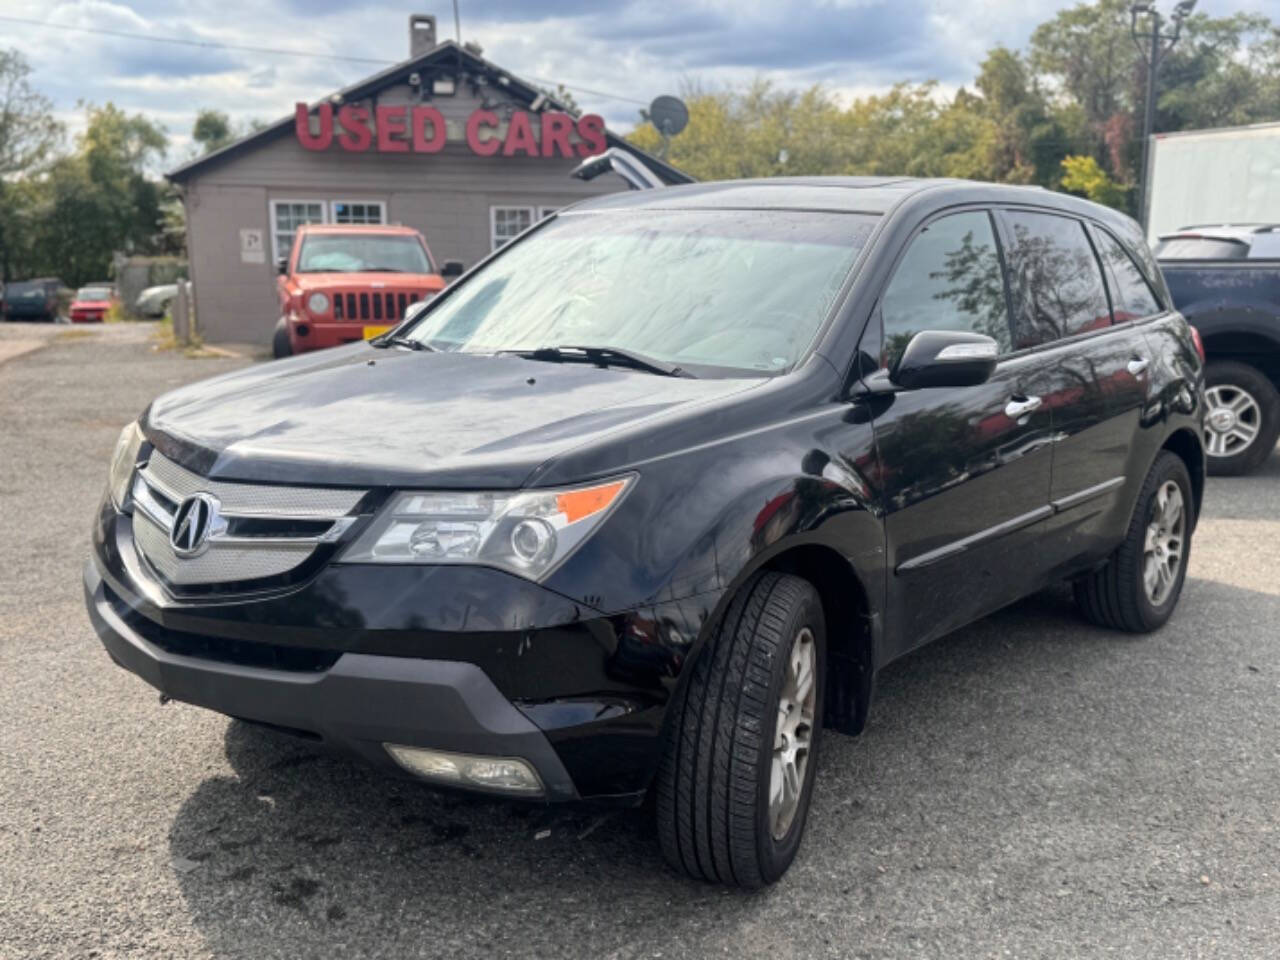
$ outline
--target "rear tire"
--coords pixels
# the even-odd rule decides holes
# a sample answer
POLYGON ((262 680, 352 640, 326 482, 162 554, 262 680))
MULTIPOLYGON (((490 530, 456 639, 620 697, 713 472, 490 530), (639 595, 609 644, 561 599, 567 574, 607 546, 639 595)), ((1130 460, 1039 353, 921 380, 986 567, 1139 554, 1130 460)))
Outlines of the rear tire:
POLYGON ((793 862, 800 844, 811 799, 822 713, 826 660, 825 622, 819 597, 807 580, 777 573, 763 573, 751 578, 734 598, 713 637, 690 668, 693 672, 670 717, 666 747, 657 782, 658 832, 664 856, 673 867, 696 878, 756 889, 778 880, 793 862))
POLYGON ((293 352, 286 320, 280 317, 274 331, 272 345, 273 357, 279 359, 291 356, 293 352))
POLYGON ((1207 470, 1211 475, 1236 476, 1251 472, 1261 465, 1274 451, 1280 431, 1280 393, 1268 378, 1253 366, 1232 361, 1215 361, 1206 368, 1206 398, 1209 406, 1205 432, 1207 470))
POLYGON ((1195 508, 1188 469, 1181 458, 1164 450, 1157 457, 1141 489, 1124 541, 1102 568, 1074 582, 1075 600, 1086 618, 1099 626, 1135 633, 1152 632, 1165 624, 1175 610, 1184 582, 1190 551, 1195 508))

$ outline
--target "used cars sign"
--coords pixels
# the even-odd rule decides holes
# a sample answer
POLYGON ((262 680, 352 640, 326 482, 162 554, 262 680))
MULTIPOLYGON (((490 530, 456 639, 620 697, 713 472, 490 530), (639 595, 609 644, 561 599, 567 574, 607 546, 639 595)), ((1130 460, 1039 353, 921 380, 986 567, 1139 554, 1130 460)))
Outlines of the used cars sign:
MULTIPOLYGON (((333 105, 322 104, 315 110, 319 128, 313 128, 307 103, 295 104, 295 131, 298 142, 307 150, 328 151, 334 143, 348 152, 435 153, 442 150, 448 138, 447 122, 439 110, 433 106, 381 105, 372 110, 362 106, 345 104, 337 109, 336 126, 333 105)), ((605 152, 604 118, 590 113, 577 118, 559 111, 534 114, 524 111, 513 112, 503 131, 498 113, 479 108, 470 114, 465 125, 465 140, 472 152, 480 156, 538 156, 587 157, 605 152)))

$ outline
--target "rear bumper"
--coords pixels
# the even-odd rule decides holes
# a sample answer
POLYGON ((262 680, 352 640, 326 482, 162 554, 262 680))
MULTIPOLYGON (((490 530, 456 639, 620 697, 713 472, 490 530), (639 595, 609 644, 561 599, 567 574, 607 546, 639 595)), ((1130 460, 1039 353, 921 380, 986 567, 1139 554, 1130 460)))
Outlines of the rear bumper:
POLYGON ((94 562, 87 562, 83 576, 86 605, 95 630, 113 660, 167 696, 232 716, 309 734, 385 768, 398 769, 382 745, 392 743, 488 756, 524 758, 536 769, 545 788, 545 800, 560 801, 578 798, 574 783, 545 735, 496 688, 478 665, 460 662, 344 652, 331 667, 322 671, 273 670, 181 655, 162 650, 130 626, 111 604, 94 562))

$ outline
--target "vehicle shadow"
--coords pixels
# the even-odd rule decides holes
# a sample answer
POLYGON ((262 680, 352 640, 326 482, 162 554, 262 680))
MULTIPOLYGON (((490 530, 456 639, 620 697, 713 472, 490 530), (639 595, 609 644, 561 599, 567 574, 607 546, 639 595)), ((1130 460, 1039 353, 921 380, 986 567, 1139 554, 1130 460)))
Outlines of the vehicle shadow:
MULTIPOLYGON (((948 897, 979 931, 1051 916, 1065 903, 1039 890, 1045 871, 1074 869, 1084 845, 1121 844, 1127 818, 1147 816, 1176 792, 1180 802, 1194 802, 1201 787, 1193 780, 1172 785, 1148 759, 1211 748, 1217 727, 1232 720, 1214 713, 1213 687, 1249 682, 1244 662, 1266 654, 1265 672, 1280 673, 1280 655, 1263 651, 1265 629, 1214 630, 1214 605, 1246 606, 1258 626, 1280 619, 1280 598, 1192 578, 1175 622, 1151 638, 1118 635, 1082 625, 1064 588, 1041 593, 907 657, 883 673, 869 729, 861 738, 827 736, 809 834, 791 875, 770 891, 748 896, 689 881, 666 868, 658 852, 650 811, 543 807, 439 793, 414 782, 395 780, 305 743, 234 721, 227 726, 224 749, 235 775, 207 778, 185 800, 170 829, 170 847, 183 897, 208 950, 218 957, 545 955, 561 956, 738 955, 777 948, 779 955, 813 955, 787 931, 788 918, 822 917, 812 935, 837 934, 839 943, 871 943, 930 926, 930 907, 948 897), (1098 807, 1098 816, 1083 839, 1062 839, 1063 813, 1098 807), (992 889, 969 882, 986 871, 1002 878, 992 889), (1209 658, 1193 681, 1187 668, 1209 658)), ((1110 855, 1100 845, 1097 859, 1084 858, 1093 883, 1105 885, 1110 855)), ((1137 896, 1161 895, 1160 876, 1148 873, 1137 896)), ((1142 857, 1128 849, 1112 867, 1123 873, 1142 857)))

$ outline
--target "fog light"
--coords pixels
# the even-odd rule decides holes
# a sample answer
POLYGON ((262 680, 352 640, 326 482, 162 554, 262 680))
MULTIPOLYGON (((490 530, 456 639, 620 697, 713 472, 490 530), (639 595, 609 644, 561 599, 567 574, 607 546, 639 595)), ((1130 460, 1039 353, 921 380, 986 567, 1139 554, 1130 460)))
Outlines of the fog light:
POLYGON ((528 796, 541 796, 544 791, 540 779, 530 764, 519 758, 474 756, 393 744, 383 744, 387 751, 398 764, 409 772, 433 782, 467 788, 528 796))

